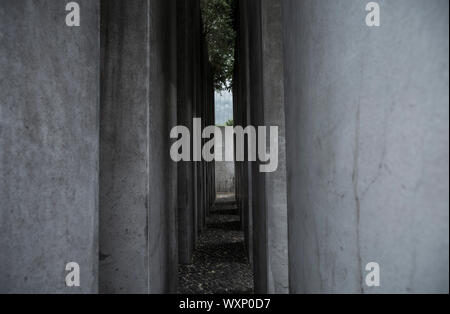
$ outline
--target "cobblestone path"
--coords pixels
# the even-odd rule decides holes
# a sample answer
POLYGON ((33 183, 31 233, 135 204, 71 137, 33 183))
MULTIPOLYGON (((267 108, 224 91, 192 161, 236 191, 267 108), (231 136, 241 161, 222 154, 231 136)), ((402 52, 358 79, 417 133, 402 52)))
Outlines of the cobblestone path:
POLYGON ((244 236, 240 228, 239 218, 235 203, 231 197, 219 199, 207 220, 207 229, 200 235, 197 247, 193 259, 193 264, 189 265, 180 265, 179 270, 179 293, 192 294, 249 294, 253 292, 253 280, 252 269, 247 260, 244 245, 244 236))

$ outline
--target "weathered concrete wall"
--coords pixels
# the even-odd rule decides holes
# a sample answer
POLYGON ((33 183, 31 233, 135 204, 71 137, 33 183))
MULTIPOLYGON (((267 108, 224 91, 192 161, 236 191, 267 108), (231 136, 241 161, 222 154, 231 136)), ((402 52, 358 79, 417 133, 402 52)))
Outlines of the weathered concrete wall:
POLYGON ((368 28, 365 23, 365 1, 284 0, 285 35, 285 59, 288 175, 290 292, 398 293, 449 292, 449 145, 449 107, 448 78, 449 30, 448 1, 403 0, 393 1, 379 1, 381 8, 381 28, 368 28), (365 264, 378 261, 381 268, 381 288, 368 288, 365 284, 365 264))
POLYGON ((170 131, 177 122, 177 39, 176 0, 150 0, 150 91, 149 95, 150 103, 149 115, 150 119, 149 139, 150 145, 149 177, 150 182, 165 182, 162 186, 150 183, 149 198, 149 231, 151 235, 149 244, 150 252, 150 293, 176 293, 178 280, 177 199, 173 196, 177 194, 177 165, 170 159, 170 131))
POLYGON ((249 211, 242 214, 247 236, 247 248, 253 246, 253 257, 255 276, 255 292, 260 293, 288 293, 287 205, 286 180, 285 128, 283 82, 283 53, 282 2, 271 0, 250 0, 241 2, 239 7, 240 29, 245 31, 239 33, 237 54, 240 66, 238 67, 237 92, 235 111, 237 121, 245 125, 262 126, 278 126, 279 139, 278 152, 278 169, 272 173, 260 173, 260 162, 246 163, 237 166, 243 168, 237 171, 239 178, 239 199, 248 193, 251 197, 251 207, 246 199, 241 210, 249 211), (253 241, 248 240, 253 229, 253 241))
MULTIPOLYGON (((178 119, 177 123, 188 128, 192 134, 193 101, 192 74, 193 70, 192 57, 192 14, 190 13, 188 0, 177 1, 177 32, 178 43, 177 47, 178 53, 178 92, 177 96, 178 100, 178 119)), ((182 264, 190 264, 192 260, 192 256, 196 240, 196 212, 195 208, 194 169, 192 162, 185 162, 183 161, 178 163, 178 210, 179 262, 182 264)))
MULTIPOLYGON (((236 14, 238 20, 236 32, 235 57, 236 62, 235 64, 233 94, 233 114, 235 124, 245 128, 251 124, 250 116, 249 67, 249 53, 248 30, 248 25, 246 19, 248 1, 239 1, 236 14)), ((253 264, 253 227, 252 204, 252 187, 251 164, 248 160, 249 152, 245 150, 243 162, 235 162, 235 169, 236 202, 241 213, 241 221, 244 232, 246 249, 249 262, 253 264)), ((248 147, 248 138, 245 136, 245 143, 244 147, 248 147)))
MULTIPOLYGON (((264 174, 259 172, 259 162, 252 162, 250 165, 250 175, 252 179, 251 190, 252 197, 253 237, 254 281, 254 289, 256 293, 268 293, 268 271, 269 267, 268 263, 267 232, 267 211, 265 195, 265 185, 264 174)), ((247 5, 247 9, 245 17, 245 21, 247 21, 249 30, 248 34, 249 50, 249 82, 249 95, 250 99, 249 106, 250 115, 249 119, 250 125, 257 126, 263 125, 263 87, 262 76, 263 78, 262 57, 261 0, 250 0, 247 5)))
POLYGON ((102 72, 100 188, 100 293, 151 293, 174 292, 176 288, 177 269, 176 202, 176 166, 170 159, 169 132, 176 122, 176 51, 174 40, 176 36, 176 1, 154 0, 122 1, 102 1, 102 72))
POLYGON ((97 243, 98 213, 98 148, 99 68, 99 0, 79 0, 82 18, 80 27, 67 27, 65 21, 65 2, 48 0, 38 1, 25 1, 3 0, 0 4, 0 250, 0 293, 97 293, 98 247, 97 243), (68 288, 65 284, 65 264, 74 261, 81 266, 81 286, 68 288))
MULTIPOLYGON (((212 75, 208 57, 206 44, 203 37, 203 30, 200 7, 200 1, 186 0, 179 0, 177 4, 178 72, 178 120, 177 124, 188 128, 193 135, 193 118, 202 118, 202 124, 201 129, 214 123, 214 93, 212 75)), ((179 261, 183 264, 188 264, 192 262, 192 255, 198 235, 205 227, 206 217, 215 199, 214 176, 214 162, 194 161, 178 163, 178 191, 179 261)), ((191 161, 192 159, 193 149, 191 144, 191 161)), ((208 140, 201 140, 203 145, 208 140)))
MULTIPOLYGON (((266 188, 268 243, 268 293, 289 293, 288 279, 287 207, 286 164, 285 118, 284 105, 284 69, 282 7, 282 0, 262 0, 262 24, 263 78, 264 126, 278 126, 278 167, 276 171, 265 174, 266 188)), ((270 141, 268 140, 268 149, 270 149, 270 141)))
MULTIPOLYGON (((215 161, 215 181, 216 193, 235 193, 235 166, 234 162, 222 161, 215 161)), ((233 152, 234 150, 232 142, 228 143, 227 142, 228 146, 226 146, 225 139, 225 126, 219 126, 220 131, 222 136, 219 135, 215 137, 215 149, 222 152, 222 154, 224 160, 226 150, 233 152)))

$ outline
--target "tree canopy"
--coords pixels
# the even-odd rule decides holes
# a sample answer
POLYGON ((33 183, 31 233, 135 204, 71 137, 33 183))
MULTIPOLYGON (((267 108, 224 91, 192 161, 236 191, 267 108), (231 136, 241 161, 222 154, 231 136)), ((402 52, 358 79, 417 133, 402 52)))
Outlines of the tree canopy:
POLYGON ((219 91, 224 90, 231 90, 234 66, 234 49, 236 34, 234 26, 234 12, 235 0, 201 0, 203 22, 204 28, 204 33, 208 48, 209 58, 212 68, 215 89, 219 91))

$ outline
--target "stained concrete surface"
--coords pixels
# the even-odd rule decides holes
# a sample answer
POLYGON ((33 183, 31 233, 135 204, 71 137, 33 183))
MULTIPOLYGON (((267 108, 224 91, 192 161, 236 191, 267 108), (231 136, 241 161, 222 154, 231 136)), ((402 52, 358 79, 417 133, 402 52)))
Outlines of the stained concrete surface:
POLYGON ((0 6, 0 293, 96 293, 98 285, 98 220, 99 86, 99 60, 100 56, 99 29, 99 0, 79 0, 83 13, 80 27, 67 27, 65 21, 65 2, 51 0, 31 1, 1 0, 0 6), (78 262, 81 272, 80 287, 65 287, 66 274, 65 267, 68 262, 78 262))
POLYGON ((370 28, 365 25, 366 1, 284 0, 285 77, 289 222, 289 269, 291 293, 448 293, 449 289, 449 61, 449 2, 445 0, 414 0, 378 1, 381 8, 381 27, 370 28), (365 284, 365 265, 370 262, 378 262, 381 268, 381 286, 369 288, 365 284))
MULTIPOLYGON (((267 237, 268 255, 268 293, 289 293, 288 256, 288 224, 287 219, 286 150, 284 98, 284 68, 282 0, 262 0, 262 43, 263 59, 262 63, 263 73, 263 94, 264 126, 278 126, 278 140, 277 144, 278 154, 278 163, 276 171, 265 174, 267 211, 267 223, 268 233, 267 237)), ((268 141, 268 149, 270 149, 270 141, 268 141)))
POLYGON ((176 33, 176 2, 164 0, 143 0, 131 1, 102 1, 102 83, 101 100, 100 207, 100 293, 151 293, 174 292, 176 288, 176 266, 178 262, 177 225, 177 202, 175 197, 177 188, 177 166, 170 160, 169 131, 176 123, 176 51, 175 47, 176 33))
POLYGON ((284 99, 284 69, 282 4, 281 0, 241 0, 239 4, 239 31, 238 35, 236 84, 234 90, 236 96, 234 106, 236 122, 243 125, 264 126, 278 126, 278 169, 272 173, 260 173, 260 162, 237 164, 236 179, 238 200, 241 207, 247 246, 252 251, 255 273, 255 292, 260 293, 289 293, 287 226, 287 200, 284 99))
MULTIPOLYGON (((204 117, 204 124, 211 124, 211 89, 204 43, 200 33, 199 1, 185 0, 180 16, 186 17, 185 33, 175 34, 175 0, 102 1, 102 14, 108 26, 102 36, 103 57, 99 56, 99 0, 79 0, 82 17, 79 29, 65 26, 65 6, 56 0, 26 1, 4 0, 0 2, 0 180, 0 292, 96 293, 100 282, 100 292, 175 292, 176 281, 177 239, 187 239, 177 248, 188 263, 197 239, 200 249, 193 259, 199 267, 185 266, 180 279, 184 292, 251 292, 251 272, 255 271, 255 292, 407 293, 432 292, 448 293, 448 226, 449 190, 448 117, 448 0, 411 0, 381 1, 381 28, 368 28, 365 24, 365 0, 284 0, 283 22, 279 21, 280 2, 268 0, 240 0, 239 9, 238 64, 235 121, 242 125, 283 125, 283 101, 286 112, 286 133, 287 183, 283 173, 261 174, 257 162, 238 165, 236 182, 239 211, 224 204, 208 218, 209 229, 198 238, 213 199, 214 173, 212 164, 196 163, 182 173, 169 161, 168 130, 181 117, 188 122, 193 117, 204 117), (81 265, 81 287, 68 289, 64 284, 66 262, 75 261, 81 265), (381 265, 381 288, 369 288, 364 285, 365 264, 375 261, 381 265), (244 224, 247 248, 253 251, 254 270, 246 262, 241 232, 236 230, 244 224), (100 255, 98 251, 98 202, 100 185, 100 255), (176 189, 184 184, 192 187, 175 199, 176 189), (189 101, 176 103, 176 84, 181 83, 179 97, 189 101), (178 79, 174 78, 177 61, 187 67, 178 67, 178 79), (176 110, 187 104, 186 111, 177 116, 176 110), (177 217, 183 227, 177 238, 177 217), (287 218, 284 196, 287 188, 287 218), (284 37, 276 33, 284 26, 284 37), (103 102, 99 116, 99 94, 103 102), (104 75, 99 79, 99 62, 104 75), (99 119, 102 126, 99 146, 99 119)), ((279 171, 284 167, 282 148, 279 171)))
POLYGON ((236 294, 245 294, 252 293, 253 289, 253 276, 252 269, 246 257, 243 233, 240 229, 240 223, 237 209, 233 195, 225 194, 223 198, 218 199, 207 220, 207 228, 200 236, 197 248, 194 254, 192 265, 181 265, 179 269, 179 292, 190 294, 211 294, 215 293, 236 294))
MULTIPOLYGON (((184 125, 193 135, 193 117, 202 118, 202 126, 214 124, 214 92, 211 68, 208 60, 206 43, 202 35, 202 27, 200 15, 200 0, 180 0, 176 1, 177 9, 177 103, 177 125, 184 125)), ((214 202, 215 197, 214 162, 178 162, 178 189, 176 197, 178 204, 178 229, 179 263, 186 264, 191 263, 193 251, 199 234, 205 227, 205 218, 214 202)), ((203 138, 202 143, 207 142, 203 138)))

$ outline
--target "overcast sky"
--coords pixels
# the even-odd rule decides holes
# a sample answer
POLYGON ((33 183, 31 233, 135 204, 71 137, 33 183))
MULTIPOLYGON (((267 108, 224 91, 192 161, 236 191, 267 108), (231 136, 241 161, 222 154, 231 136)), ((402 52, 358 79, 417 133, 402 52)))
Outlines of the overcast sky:
POLYGON ((233 109, 232 94, 226 91, 221 91, 223 92, 216 92, 215 95, 215 121, 216 125, 221 125, 225 124, 226 121, 234 119, 233 118, 233 109))

